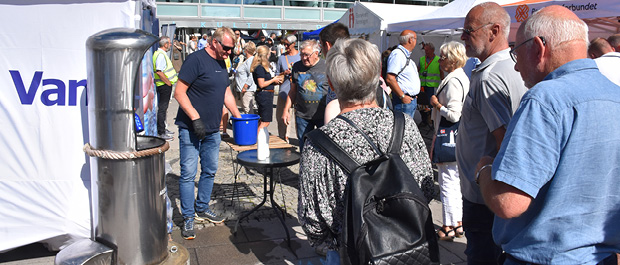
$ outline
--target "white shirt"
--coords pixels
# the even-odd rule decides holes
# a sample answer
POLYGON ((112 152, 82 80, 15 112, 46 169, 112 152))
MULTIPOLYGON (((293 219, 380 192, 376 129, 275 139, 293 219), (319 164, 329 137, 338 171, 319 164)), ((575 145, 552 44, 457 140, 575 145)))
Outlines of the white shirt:
POLYGON ((620 52, 610 52, 605 54, 598 58, 594 59, 599 69, 599 71, 611 81, 620 86, 620 75, 618 69, 620 66, 620 52))

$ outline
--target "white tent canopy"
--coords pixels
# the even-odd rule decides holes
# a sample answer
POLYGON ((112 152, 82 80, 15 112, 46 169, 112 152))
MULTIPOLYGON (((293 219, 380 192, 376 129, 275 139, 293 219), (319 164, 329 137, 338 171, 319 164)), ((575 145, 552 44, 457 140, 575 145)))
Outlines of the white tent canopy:
MULTIPOLYGON (((562 5, 572 10, 590 26, 590 36, 606 36, 618 32, 620 28, 620 24, 617 16, 620 16, 620 1, 616 0, 599 0, 595 2, 587 0, 527 0, 523 1, 507 0, 493 0, 497 3, 503 6, 512 18, 511 33, 511 39, 514 40, 514 36, 516 29, 524 19, 528 17, 535 11, 550 5, 562 5)), ((388 25, 387 32, 399 32, 405 29, 411 29, 417 31, 427 32, 440 30, 444 30, 443 34, 449 34, 445 30, 457 29, 463 26, 465 16, 472 7, 489 0, 459 0, 451 3, 438 10, 418 18, 403 22, 392 23, 388 25)))
POLYGON ((365 2, 355 2, 354 6, 348 9, 338 21, 338 22, 348 26, 350 34, 355 37, 362 36, 379 47, 381 51, 386 49, 390 43, 389 37, 386 31, 388 24, 404 21, 408 21, 414 18, 427 14, 440 8, 441 7, 435 6, 401 5, 393 4, 389 4, 365 2))
MULTIPOLYGON (((445 6, 426 15, 406 21, 400 22, 390 23, 387 28, 387 32, 399 32, 407 29, 424 32, 426 31, 462 28, 464 19, 466 15, 472 7, 481 3, 490 1, 488 0, 458 0, 450 3, 445 6)), ((515 0, 496 0, 495 2, 501 5, 507 4, 515 2, 515 0)))

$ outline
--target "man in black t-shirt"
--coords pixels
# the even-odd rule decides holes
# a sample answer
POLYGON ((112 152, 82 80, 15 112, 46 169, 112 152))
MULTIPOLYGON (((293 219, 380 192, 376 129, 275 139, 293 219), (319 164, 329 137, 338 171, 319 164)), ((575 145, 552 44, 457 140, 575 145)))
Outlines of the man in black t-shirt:
POLYGON ((235 99, 229 87, 227 68, 224 59, 228 58, 234 48, 235 36, 231 28, 223 27, 217 29, 209 40, 205 49, 194 52, 188 56, 179 73, 175 96, 179 104, 179 109, 175 123, 179 128, 180 159, 181 175, 179 180, 181 207, 184 223, 182 230, 182 236, 186 239, 194 239, 195 235, 193 227, 194 221, 203 222, 221 223, 225 220, 211 211, 209 205, 214 179, 218 164, 220 140, 219 126, 222 115, 222 106, 225 105, 234 117, 241 118, 235 99), (194 194, 195 179, 199 157, 201 169, 197 198, 194 194))

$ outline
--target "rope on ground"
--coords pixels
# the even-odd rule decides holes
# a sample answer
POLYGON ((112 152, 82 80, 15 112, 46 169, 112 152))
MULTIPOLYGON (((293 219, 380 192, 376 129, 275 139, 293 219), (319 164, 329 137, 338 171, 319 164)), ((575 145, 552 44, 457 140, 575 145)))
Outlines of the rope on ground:
POLYGON ((139 151, 129 152, 123 152, 107 150, 99 150, 95 149, 88 143, 84 144, 83 151, 91 157, 97 157, 106 159, 119 160, 133 159, 143 157, 151 156, 156 154, 160 154, 166 152, 170 147, 168 142, 165 142, 165 144, 161 146, 149 149, 139 151))

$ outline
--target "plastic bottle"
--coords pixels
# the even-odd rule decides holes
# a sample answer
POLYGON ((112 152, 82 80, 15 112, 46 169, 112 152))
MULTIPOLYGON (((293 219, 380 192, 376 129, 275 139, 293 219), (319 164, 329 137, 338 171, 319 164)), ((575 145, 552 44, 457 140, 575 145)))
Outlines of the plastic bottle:
POLYGON ((269 134, 266 127, 259 130, 257 138, 257 159, 260 160, 265 160, 269 157, 270 153, 269 148, 269 134))

